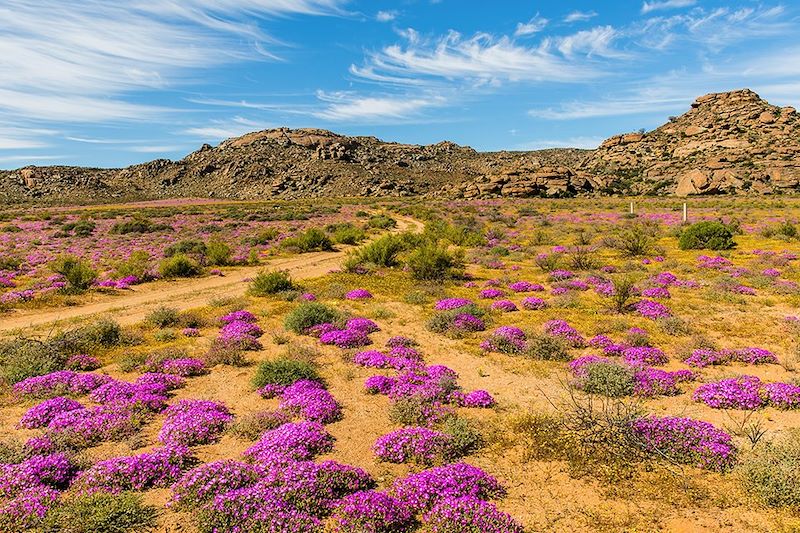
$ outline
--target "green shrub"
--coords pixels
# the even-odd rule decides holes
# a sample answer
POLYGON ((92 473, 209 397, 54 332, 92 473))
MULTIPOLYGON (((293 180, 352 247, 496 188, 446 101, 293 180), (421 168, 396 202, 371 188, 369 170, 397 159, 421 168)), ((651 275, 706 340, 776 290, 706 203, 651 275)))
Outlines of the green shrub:
POLYGON ((5 437, 0 438, 0 463, 7 464, 17 464, 23 462, 31 456, 31 450, 25 446, 24 442, 15 438, 5 437))
POLYGON ((744 457, 737 468, 738 475, 743 487, 747 493, 764 506, 776 508, 786 507, 796 509, 800 508, 800 442, 798 433, 795 429, 790 434, 779 440, 770 441, 757 446, 753 452, 744 457))
POLYGON ((254 246, 259 245, 265 245, 272 241, 280 235, 280 231, 276 228, 268 228, 261 231, 255 235, 244 239, 243 242, 254 246))
POLYGON ((453 416, 446 419, 441 426, 440 430, 452 437, 452 442, 456 457, 461 457, 477 451, 483 446, 484 442, 483 436, 477 428, 475 423, 467 419, 453 416))
POLYGON ((156 509, 152 506, 144 504, 140 495, 132 493, 112 494, 99 492, 93 494, 62 498, 56 506, 49 510, 43 519, 41 529, 42 533, 48 532, 73 533, 115 533, 148 531, 156 526, 156 509))
POLYGON ((556 337, 548 335, 532 335, 528 340, 526 344, 525 355, 534 359, 550 361, 569 361, 571 358, 567 346, 564 341, 556 337))
POLYGON ((275 359, 261 362, 258 367, 256 373, 252 379, 252 383, 255 388, 260 388, 268 384, 282 385, 287 386, 301 380, 322 381, 314 364, 304 361, 289 358, 284 356, 281 356, 275 359))
POLYGON ((681 250, 699 249, 722 250, 727 250, 735 247, 736 245, 733 239, 733 233, 727 226, 720 222, 714 221, 703 221, 689 226, 681 233, 678 244, 681 250))
POLYGON ((399 399, 391 404, 388 415, 391 422, 399 425, 408 426, 427 426, 430 422, 431 411, 429 402, 417 396, 412 396, 399 399))
POLYGON ((586 369, 587 374, 584 380, 582 389, 588 393, 601 395, 613 398, 623 397, 632 394, 635 386, 634 373, 630 368, 614 363, 596 363, 588 366, 586 369))
POLYGON ((638 292, 636 286, 636 281, 632 276, 627 275, 612 279, 613 289, 610 298, 613 310, 618 313, 623 313, 630 309, 632 300, 636 297, 638 292))
POLYGON ((285 291, 289 291, 294 288, 294 284, 289 274, 284 271, 274 271, 268 272, 264 271, 259 273, 250 284, 248 289, 248 293, 255 296, 264 296, 273 295, 285 291))
POLYGON ((152 311, 146 316, 145 321, 157 327, 161 328, 179 325, 180 318, 178 309, 164 306, 160 306, 152 311))
POLYGON ((333 244, 330 238, 321 230, 317 228, 310 228, 294 237, 285 239, 281 242, 281 246, 289 249, 293 249, 303 253, 318 251, 329 251, 333 250, 333 244))
POLYGON ((248 366, 249 362, 246 357, 244 352, 238 344, 227 342, 222 342, 215 340, 203 358, 204 361, 209 368, 220 364, 238 367, 248 366))
POLYGON ((136 250, 125 260, 118 262, 115 268, 115 276, 119 278, 134 276, 140 280, 147 279, 150 265, 150 254, 142 250, 136 250))
POLYGON ((414 251, 408 258, 408 265, 413 279, 428 281, 442 281, 458 277, 463 274, 463 254, 460 250, 454 253, 449 251, 447 247, 435 244, 426 244, 414 251))
POLYGON ((164 259, 159 263, 159 271, 162 277, 169 278, 194 277, 200 275, 202 270, 199 264, 185 255, 180 253, 164 259))
POLYGON ((218 240, 210 240, 206 246, 206 261, 208 265, 215 266, 226 266, 232 263, 233 250, 230 246, 223 242, 218 240))
POLYGON ((367 224, 370 228, 385 229, 390 229, 396 227, 397 223, 394 219, 384 214, 371 216, 368 220, 367 224))
POLYGON ((60 353, 68 356, 83 353, 92 353, 100 349, 113 347, 119 345, 122 341, 122 331, 118 323, 111 319, 101 319, 86 325, 59 333, 49 340, 48 344, 60 353))
POLYGON ((0 270, 16 270, 23 262, 21 258, 9 255, 0 256, 0 270))
POLYGON ((178 335, 175 329, 169 328, 162 328, 154 333, 154 339, 158 342, 169 342, 173 341, 177 339, 178 335))
POLYGON ((18 338, 0 342, 0 380, 8 384, 13 384, 30 377, 42 375, 62 369, 67 357, 63 354, 58 352, 53 346, 47 343, 31 339, 18 338))
POLYGON ((286 316, 284 324, 286 328, 298 334, 303 334, 311 327, 324 323, 333 323, 339 321, 341 317, 340 313, 334 309, 319 302, 303 302, 286 316))
POLYGON ((351 223, 342 223, 338 224, 332 224, 326 227, 326 231, 332 234, 333 241, 339 244, 345 244, 354 245, 364 240, 366 237, 364 230, 355 226, 351 223))
POLYGON ((90 288, 97 278, 97 272, 82 260, 73 256, 61 256, 50 264, 52 271, 64 276, 67 282, 67 290, 71 292, 82 292, 90 288))
POLYGON ((93 234, 93 233, 96 228, 96 224, 89 220, 81 220, 76 222, 64 224, 61 228, 63 232, 71 232, 78 237, 87 237, 93 234))
POLYGON ((615 243, 616 247, 624 256, 631 257, 635 257, 646 256, 652 254, 654 247, 654 237, 643 224, 636 224, 620 232, 615 243))
POLYGON ((364 264, 373 265, 380 267, 396 267, 399 263, 398 255, 407 249, 407 245, 402 236, 394 235, 386 235, 352 252, 346 261, 345 266, 348 270, 352 270, 356 266, 364 264))
POLYGON ((199 258, 205 258, 207 251, 207 246, 203 241, 194 239, 180 241, 173 244, 164 249, 164 257, 172 257, 178 254, 182 254, 192 256, 199 258))

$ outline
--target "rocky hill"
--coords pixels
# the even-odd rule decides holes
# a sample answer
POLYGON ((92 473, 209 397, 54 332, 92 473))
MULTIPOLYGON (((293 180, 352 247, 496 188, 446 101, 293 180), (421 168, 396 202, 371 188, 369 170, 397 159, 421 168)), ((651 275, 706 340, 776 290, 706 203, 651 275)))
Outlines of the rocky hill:
POLYGON ((772 106, 748 89, 699 97, 687 113, 650 132, 621 134, 607 140, 596 150, 560 149, 525 152, 480 152, 447 141, 425 146, 385 142, 373 137, 349 137, 318 129, 271 129, 230 139, 213 148, 207 144, 179 161, 159 160, 122 169, 104 169, 69 167, 29 167, 0 173, 0 202, 33 199, 65 201, 143 199, 171 197, 210 197, 240 199, 365 196, 424 196, 463 198, 553 196, 623 193, 657 194, 772 193, 800 188, 800 119, 794 109, 772 106))
POLYGON ((771 193, 797 190, 800 185, 800 117, 793 107, 778 107, 769 104, 752 91, 746 89, 730 92, 704 95, 695 101, 688 112, 650 132, 619 135, 606 140, 578 169, 589 173, 613 189, 630 189, 642 193, 673 193, 678 195, 732 193, 771 193))

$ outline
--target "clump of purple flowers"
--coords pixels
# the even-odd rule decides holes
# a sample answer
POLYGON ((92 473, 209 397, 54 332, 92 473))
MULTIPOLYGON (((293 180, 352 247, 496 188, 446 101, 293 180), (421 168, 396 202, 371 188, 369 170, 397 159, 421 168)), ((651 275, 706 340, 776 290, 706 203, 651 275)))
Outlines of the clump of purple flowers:
POLYGON ((504 312, 512 312, 517 311, 517 306, 512 301, 508 300, 499 300, 492 302, 490 308, 493 310, 498 310, 504 312))
POLYGON ((40 376, 31 377, 14 384, 12 389, 15 394, 26 397, 41 398, 69 394, 85 394, 113 380, 110 376, 102 374, 86 373, 78 373, 67 370, 63 370, 40 376))
POLYGON ((536 284, 526 281, 519 281, 508 284, 508 288, 515 292, 534 292, 543 291, 544 287, 540 284, 536 284))
POLYGON ((29 409, 21 418, 18 424, 20 428, 33 429, 46 426, 58 415, 66 412, 81 409, 85 409, 83 405, 76 401, 65 397, 56 397, 44 401, 29 409))
POLYGON ((213 499, 216 495, 255 484, 264 473, 258 465, 227 459, 200 465, 184 473, 181 477, 172 487, 172 495, 169 503, 179 508, 197 508, 213 499))
POLYGON ((344 349, 355 348, 371 344, 372 342, 368 335, 364 332, 359 330, 347 329, 339 330, 335 329, 321 334, 319 339, 322 344, 333 345, 344 349))
POLYGON ((671 317, 671 313, 669 309, 661 303, 651 300, 642 300, 633 305, 635 309, 640 315, 646 318, 654 320, 671 317))
POLYGON ((722 409, 728 408, 753 410, 759 408, 765 403, 761 395, 761 382, 756 376, 741 376, 736 378, 723 379, 718 382, 707 383, 700 386, 693 392, 693 400, 702 402, 713 408, 722 409))
POLYGON ((521 329, 511 326, 501 326, 494 331, 491 336, 483 341, 480 346, 484 351, 511 354, 523 352, 526 348, 526 335, 521 329))
POLYGON ((546 301, 542 299, 535 297, 527 297, 522 299, 521 304, 524 309, 529 310, 540 310, 549 306, 546 301))
POLYGON ((394 463, 402 463, 413 462, 418 464, 427 465, 444 462, 455 458, 456 452, 452 435, 422 427, 408 427, 400 429, 379 437, 373 446, 373 451, 379 460, 394 463))
POLYGON ((470 496, 462 497, 447 497, 442 499, 433 506, 431 510, 424 515, 424 522, 432 533, 524 533, 524 528, 509 515, 501 511, 492 503, 470 496))
POLYGON ((488 288, 483 290, 479 292, 479 297, 485 299, 493 299, 505 296, 505 292, 500 289, 496 288, 488 288))
POLYGON ((662 365, 668 362, 668 356, 661 350, 657 348, 645 346, 633 346, 625 349, 622 353, 622 357, 625 362, 633 366, 642 365, 662 365))
POLYGON ((447 299, 442 299, 437 302, 434 307, 435 309, 440 311, 451 310, 469 306, 474 305, 474 304, 471 300, 464 298, 445 298, 447 299))
POLYGON ((182 400, 166 408, 166 417, 159 435, 159 440, 166 445, 176 445, 191 446, 201 444, 208 444, 216 441, 234 417, 223 404, 205 400, 182 400))
POLYGON ((244 457, 263 464, 269 464, 277 462, 291 460, 300 461, 313 459, 317 454, 332 451, 334 439, 319 422, 304 422, 287 423, 264 433, 258 441, 244 452, 244 457))
POLYGON ((147 453, 134 456, 112 458, 97 463, 77 476, 72 486, 78 493, 110 492, 117 493, 128 490, 143 490, 155 487, 164 487, 176 480, 189 464, 192 457, 191 451, 183 446, 170 446, 159 448, 147 453))
POLYGON ((345 298, 349 300, 369 299, 373 298, 372 292, 362 288, 358 288, 360 289, 355 289, 350 291, 346 293, 345 298))
POLYGON ((736 450, 730 435, 709 423, 689 418, 650 416, 633 421, 632 429, 646 451, 663 455, 673 460, 698 467, 720 471, 729 470, 736 460, 736 450))
POLYGON ((299 416, 305 420, 325 424, 333 422, 341 418, 341 408, 331 393, 326 390, 318 381, 300 380, 284 389, 279 409, 282 413, 299 416))
POLYGON ((564 340, 570 345, 574 347, 583 347, 586 343, 585 339, 571 326, 565 320, 550 320, 544 324, 544 329, 546 333, 552 336, 558 337, 564 340))
POLYGON ((332 514, 333 526, 333 531, 337 533, 403 533, 409 531, 414 522, 413 513, 399 501, 383 492, 373 491, 361 491, 350 495, 337 502, 332 514))
POLYGON ((101 364, 99 359, 86 354, 77 354, 72 356, 66 361, 65 366, 68 370, 79 371, 91 371, 100 368, 101 364))

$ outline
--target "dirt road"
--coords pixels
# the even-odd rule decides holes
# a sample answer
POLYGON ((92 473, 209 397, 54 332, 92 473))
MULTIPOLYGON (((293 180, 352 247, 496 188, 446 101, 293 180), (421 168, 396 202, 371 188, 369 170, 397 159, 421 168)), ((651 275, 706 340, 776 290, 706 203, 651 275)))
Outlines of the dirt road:
MULTIPOLYGON (((263 265, 237 268, 226 272, 225 276, 153 282, 134 287, 129 291, 102 297, 98 300, 83 305, 26 311, 0 316, 0 337, 20 329, 49 327, 69 323, 74 323, 95 315, 110 315, 122 325, 132 324, 143 320, 150 311, 163 305, 182 310, 205 306, 213 298, 242 296, 248 287, 246 281, 262 270, 286 270, 297 280, 315 278, 339 267, 343 258, 352 247, 340 247, 338 251, 309 253, 270 261, 263 265)), ((394 216, 398 225, 392 232, 419 231, 425 226, 420 222, 409 217, 394 216)))

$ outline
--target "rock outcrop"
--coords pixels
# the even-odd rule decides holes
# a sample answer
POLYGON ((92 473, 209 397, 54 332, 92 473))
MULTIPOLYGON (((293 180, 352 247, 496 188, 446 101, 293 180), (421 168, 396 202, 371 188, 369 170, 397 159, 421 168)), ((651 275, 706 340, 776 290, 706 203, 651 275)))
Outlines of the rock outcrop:
POLYGON ((692 103, 689 111, 652 131, 621 134, 607 139, 596 150, 558 149, 523 152, 481 152, 446 141, 427 146, 385 142, 371 136, 348 137, 325 130, 281 128, 255 132, 225 141, 215 147, 204 145, 178 162, 162 159, 122 169, 63 167, 27 167, 13 171, 0 171, 0 202, 34 199, 69 202, 90 200, 103 201, 173 197, 205 197, 248 199, 374 196, 424 196, 449 198, 552 197, 597 194, 765 194, 800 190, 800 117, 793 108, 772 106, 748 89, 702 96, 692 103))

